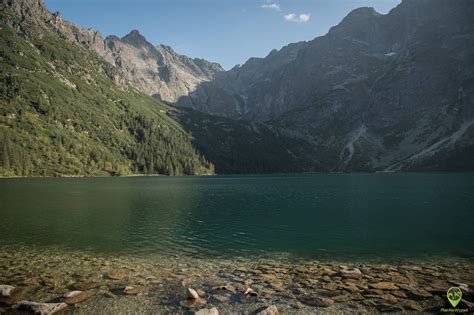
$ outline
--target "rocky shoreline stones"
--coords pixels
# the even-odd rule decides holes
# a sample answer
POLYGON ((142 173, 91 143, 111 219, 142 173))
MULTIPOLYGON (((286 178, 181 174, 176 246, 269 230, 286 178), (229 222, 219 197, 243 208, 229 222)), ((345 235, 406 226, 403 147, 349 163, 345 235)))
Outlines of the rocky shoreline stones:
POLYGON ((212 314, 216 312, 270 315, 270 314, 334 312, 345 310, 361 313, 382 312, 415 312, 434 311, 446 303, 446 290, 452 286, 459 286, 463 291, 462 307, 467 307, 473 303, 474 267, 470 261, 455 263, 359 263, 355 264, 301 260, 263 258, 258 260, 247 258, 231 259, 219 258, 215 259, 179 256, 145 259, 130 257, 101 257, 83 254, 69 254, 24 252, 0 250, 0 264, 3 268, 0 274, 0 314, 10 310, 40 308, 49 312, 70 304, 71 309, 83 314, 98 313, 112 307, 125 313, 191 313, 212 314), (63 302, 45 304, 39 302, 63 302))

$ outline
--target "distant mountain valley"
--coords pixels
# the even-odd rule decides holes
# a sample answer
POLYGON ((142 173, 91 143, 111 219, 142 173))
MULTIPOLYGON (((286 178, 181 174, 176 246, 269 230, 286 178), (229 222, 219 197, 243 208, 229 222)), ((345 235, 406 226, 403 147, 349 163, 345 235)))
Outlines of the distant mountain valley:
POLYGON ((2 0, 0 18, 0 65, 2 69, 0 77, 0 176, 82 176, 148 174, 183 175, 309 172, 440 171, 474 171, 474 14, 474 2, 469 0, 405 0, 385 16, 370 8, 360 8, 351 12, 325 35, 306 42, 293 43, 271 52, 264 58, 251 58, 244 64, 226 71, 217 63, 178 54, 170 46, 150 44, 136 29, 122 38, 114 36, 103 37, 99 32, 81 27, 62 19, 61 14, 49 12, 41 0, 2 0))

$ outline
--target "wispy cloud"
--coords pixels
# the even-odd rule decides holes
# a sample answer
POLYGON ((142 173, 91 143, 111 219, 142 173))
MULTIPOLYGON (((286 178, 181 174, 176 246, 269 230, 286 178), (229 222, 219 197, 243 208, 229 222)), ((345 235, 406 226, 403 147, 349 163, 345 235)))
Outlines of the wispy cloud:
POLYGON ((308 22, 310 19, 310 15, 309 13, 305 14, 300 14, 298 15, 294 13, 292 13, 284 15, 284 19, 289 22, 304 23, 308 22))
POLYGON ((281 11, 280 5, 276 3, 267 2, 267 3, 261 5, 261 8, 271 10, 277 11, 281 11))

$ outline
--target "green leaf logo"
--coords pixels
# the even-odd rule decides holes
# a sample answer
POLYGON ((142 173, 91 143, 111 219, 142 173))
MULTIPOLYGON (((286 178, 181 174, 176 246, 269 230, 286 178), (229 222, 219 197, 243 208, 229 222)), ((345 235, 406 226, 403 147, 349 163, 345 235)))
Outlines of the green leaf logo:
POLYGON ((448 289, 447 293, 447 297, 449 301, 453 307, 456 307, 461 300, 462 296, 462 292, 460 288, 458 287, 452 287, 448 289))

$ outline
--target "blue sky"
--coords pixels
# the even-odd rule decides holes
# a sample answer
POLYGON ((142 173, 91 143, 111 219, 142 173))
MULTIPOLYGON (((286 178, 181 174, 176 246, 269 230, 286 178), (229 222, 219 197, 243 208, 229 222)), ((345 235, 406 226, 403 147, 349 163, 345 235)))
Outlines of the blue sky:
POLYGON ((44 0, 49 11, 60 11, 64 18, 82 26, 99 30, 104 36, 111 35, 124 36, 133 29, 137 29, 153 44, 167 44, 180 53, 193 57, 198 57, 219 63, 228 70, 236 64, 243 64, 249 57, 264 57, 274 48, 278 49, 292 42, 307 40, 323 35, 353 9, 366 6, 373 7, 379 12, 384 14, 397 5, 401 0, 228 0, 44 0))

